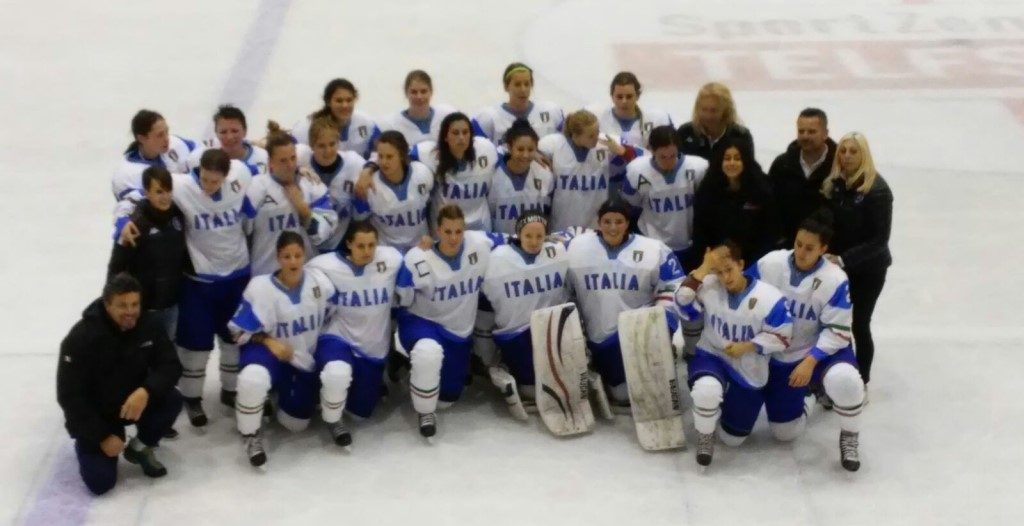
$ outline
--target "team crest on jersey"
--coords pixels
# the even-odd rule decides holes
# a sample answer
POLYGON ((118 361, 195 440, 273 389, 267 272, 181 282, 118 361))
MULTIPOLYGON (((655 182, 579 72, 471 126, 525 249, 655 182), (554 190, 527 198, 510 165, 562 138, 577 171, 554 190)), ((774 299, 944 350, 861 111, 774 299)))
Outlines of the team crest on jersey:
POLYGON ((555 256, 555 251, 554 247, 545 247, 545 251, 546 255, 550 258, 554 258, 555 256))
POLYGON ((419 277, 424 277, 430 274, 429 265, 424 261, 419 261, 414 264, 414 267, 419 277))
POLYGON ((482 156, 476 159, 478 165, 481 169, 485 169, 488 166, 489 162, 488 158, 484 156, 482 156))
POLYGON ((426 184, 420 184, 416 187, 420 195, 425 195, 426 193, 426 184))
POLYGON ((178 160, 178 155, 176 151, 174 150, 169 150, 167 153, 169 158, 173 161, 177 162, 178 160))
POLYGON ((645 122, 643 125, 643 132, 648 133, 653 129, 653 123, 651 122, 645 122))
POLYGON ((343 184, 343 189, 344 193, 348 194, 352 194, 354 189, 354 184, 350 181, 345 181, 343 184))
POLYGON ((386 270, 386 262, 377 262, 376 264, 376 268, 379 273, 384 273, 386 270))
POLYGON ((686 180, 692 182, 695 178, 695 170, 691 169, 686 169, 684 172, 684 176, 686 180))
POLYGON ((477 254, 476 252, 473 252, 469 254, 468 259, 469 264, 476 264, 478 259, 477 254))
POLYGON ((541 180, 535 178, 533 181, 535 189, 539 191, 540 189, 541 191, 542 184, 541 180))
POLYGON ((358 129, 358 133, 361 138, 363 138, 367 137, 368 132, 366 126, 359 126, 358 129))
POLYGON ((598 150, 596 153, 596 157, 598 162, 604 162, 604 161, 606 157, 606 151, 604 150, 598 150))
POLYGON ((550 122, 550 116, 549 112, 545 111, 539 114, 541 122, 546 123, 550 122))
POLYGON ((642 261, 644 252, 640 250, 634 250, 632 256, 633 256, 633 260, 634 262, 638 262, 642 261))
POLYGON ((321 296, 321 291, 319 286, 314 286, 312 290, 312 291, 314 298, 320 298, 321 296))
POLYGON ((261 205, 266 204, 271 204, 276 205, 278 204, 276 200, 270 195, 268 193, 261 202, 261 205))
POLYGON ((822 283, 822 281, 818 278, 814 278, 812 282, 812 290, 816 290, 815 291, 819 288, 822 283))
POLYGON ((241 191, 241 183, 236 180, 231 183, 230 187, 233 192, 237 193, 241 191))
POLYGON ((257 169, 258 173, 267 173, 267 164, 262 162, 260 162, 255 164, 255 165, 257 169))
POLYGON ((753 310, 757 303, 757 297, 753 297, 748 300, 748 309, 753 310))

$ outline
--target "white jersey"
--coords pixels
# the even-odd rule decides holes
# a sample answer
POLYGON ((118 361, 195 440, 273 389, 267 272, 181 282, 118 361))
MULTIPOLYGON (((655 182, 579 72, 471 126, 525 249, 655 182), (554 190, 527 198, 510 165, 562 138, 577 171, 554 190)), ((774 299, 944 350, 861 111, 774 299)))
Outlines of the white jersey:
POLYGON ((787 311, 784 298, 780 291, 770 284, 756 279, 750 279, 746 289, 736 294, 730 294, 714 274, 708 274, 695 291, 684 285, 676 296, 679 311, 684 319, 696 321, 703 318, 704 326, 697 348, 717 356, 726 362, 738 380, 742 380, 750 388, 762 388, 767 384, 770 355, 781 352, 788 347, 793 328, 792 319, 787 311), (730 357, 724 350, 728 344, 752 341, 757 347, 757 351, 745 354, 738 359, 730 357))
POLYGON ((396 279, 403 262, 402 254, 392 247, 377 247, 373 261, 362 267, 356 266, 344 255, 339 252, 323 254, 312 259, 306 266, 322 271, 330 280, 337 292, 337 309, 323 330, 323 334, 337 337, 353 347, 356 353, 374 359, 384 359, 391 345, 391 308, 396 304, 396 279))
POLYGON ((472 332, 477 313, 479 294, 492 248, 502 242, 498 237, 477 231, 466 231, 462 248, 453 258, 444 257, 436 247, 424 250, 416 246, 408 251, 397 280, 400 303, 409 313, 441 325, 447 331, 460 338, 468 338, 472 332))
POLYGON ((709 163, 701 157, 690 155, 681 155, 673 169, 666 174, 656 167, 653 155, 646 155, 630 162, 626 171, 626 178, 621 191, 623 199, 642 210, 637 225, 642 234, 663 240, 674 251, 688 249, 692 243, 695 193, 706 173, 709 163))
POLYGON ((620 119, 613 113, 613 107, 609 106, 601 110, 593 111, 598 118, 600 133, 609 135, 618 136, 622 143, 646 149, 648 148, 650 132, 656 127, 668 125, 675 127, 669 114, 665 111, 653 109, 641 109, 638 118, 630 119, 620 119))
POLYGON ((429 116, 424 119, 414 119, 410 117, 407 110, 400 111, 383 120, 380 125, 380 131, 396 130, 400 132, 405 138, 408 144, 414 145, 427 140, 437 141, 441 124, 444 118, 456 111, 454 107, 443 105, 431 106, 429 116))
POLYGON ((510 235, 515 235, 515 223, 522 214, 529 212, 536 212, 548 216, 551 212, 551 203, 554 185, 553 174, 545 167, 537 162, 532 162, 526 174, 513 174, 509 169, 505 160, 501 158, 495 171, 488 199, 491 218, 491 227, 493 231, 510 235))
MULTIPOLYGON (((445 205, 453 203, 458 205, 465 215, 466 229, 475 230, 491 231, 491 218, 488 203, 488 198, 498 160, 497 150, 493 144, 481 137, 473 137, 474 159, 460 164, 455 171, 443 174, 443 183, 433 189, 431 201, 431 210, 438 211, 445 205)), ((410 153, 410 158, 421 162, 429 168, 431 172, 436 174, 438 162, 437 142, 427 141, 413 147, 410 153)))
POLYGON ((587 232, 572 239, 568 247, 570 281, 575 292, 587 338, 591 342, 600 344, 617 333, 618 317, 621 312, 660 304, 671 309, 673 292, 685 276, 675 256, 663 242, 633 233, 617 248, 611 250, 597 232, 587 232))
POLYGON ((365 158, 354 152, 339 151, 337 160, 335 165, 324 167, 319 165, 311 158, 310 167, 327 187, 332 207, 337 215, 337 222, 332 235, 325 241, 319 244, 318 248, 324 252, 335 250, 339 245, 355 213, 352 194, 354 186, 365 163, 365 158))
POLYGON ((218 281, 250 274, 250 259, 245 237, 244 220, 254 210, 246 197, 246 191, 253 178, 249 167, 238 161, 233 161, 221 189, 212 196, 206 195, 199 182, 198 169, 189 174, 172 174, 173 182, 172 199, 185 216, 185 239, 195 277, 203 281, 218 281))
POLYGON ((324 274, 317 270, 306 268, 299 286, 289 290, 272 273, 254 277, 247 285, 238 308, 228 325, 230 331, 237 336, 239 343, 246 343, 254 334, 263 333, 288 345, 294 351, 289 364, 300 370, 310 372, 315 368, 314 354, 318 337, 336 297, 333 286, 324 274))
MULTIPOLYGON (((369 157, 376 141, 380 134, 380 130, 375 121, 367 115, 359 111, 354 111, 347 125, 340 128, 339 150, 356 152, 365 158, 369 157)), ((312 120, 309 115, 295 124, 291 131, 292 136, 300 143, 309 145, 309 131, 312 120)))
POLYGON ((397 185, 390 185, 378 169, 373 175, 374 188, 368 193, 367 200, 354 199, 353 203, 358 214, 370 214, 372 224, 377 228, 381 245, 394 247, 404 252, 418 243, 421 237, 428 234, 428 206, 434 183, 433 173, 423 164, 414 160, 409 166, 404 180, 397 185))
POLYGON ((568 302, 570 295, 568 280, 569 262, 564 245, 547 242, 537 255, 528 254, 515 244, 498 246, 491 254, 483 285, 483 292, 492 306, 495 314, 494 336, 498 338, 516 336, 529 329, 532 311, 568 302))
POLYGON ((192 151, 196 149, 196 143, 172 134, 169 139, 169 150, 152 160, 143 158, 137 148, 127 151, 122 157, 114 171, 111 182, 111 187, 116 202, 127 198, 140 199, 145 195, 142 182, 142 171, 151 166, 162 166, 172 173, 186 173, 190 171, 188 160, 192 151))
POLYGON ((849 285, 847 274, 839 267, 822 257, 812 270, 805 272, 796 269, 792 249, 774 251, 765 255, 748 271, 755 277, 778 288, 785 298, 788 310, 793 319, 793 335, 785 352, 774 355, 776 359, 786 362, 795 362, 810 354, 820 361, 851 345, 852 308, 849 295, 849 285))
POLYGON ((292 231, 300 234, 305 242, 305 253, 310 256, 314 254, 313 247, 329 239, 334 234, 337 215, 329 198, 327 187, 322 184, 311 183, 306 177, 296 176, 299 188, 302 192, 303 198, 310 208, 312 214, 307 225, 303 226, 300 217, 286 196, 284 188, 272 174, 265 174, 254 178, 247 191, 247 197, 253 208, 248 216, 253 273, 257 275, 271 273, 278 269, 278 263, 276 257, 276 241, 283 231, 292 231))
MULTIPOLYGON (((237 159, 253 169, 256 174, 263 174, 268 173, 269 159, 268 152, 263 148, 250 143, 249 141, 243 141, 245 152, 242 158, 237 159)), ((188 164, 190 168, 199 168, 201 158, 204 152, 209 149, 217 149, 221 148, 221 142, 216 138, 212 138, 203 141, 201 145, 193 150, 189 158, 188 164)))
POLYGON ((484 108, 471 119, 474 135, 486 137, 496 144, 502 144, 506 133, 515 121, 521 119, 526 119, 540 138, 546 135, 560 132, 564 123, 564 112, 556 105, 549 102, 531 102, 529 107, 525 113, 519 114, 510 109, 506 103, 484 108))
POLYGON ((538 150, 551 160, 554 177, 554 190, 551 208, 550 230, 562 230, 572 227, 585 227, 596 228, 598 219, 597 214, 600 207, 609 197, 609 184, 613 170, 617 167, 625 166, 625 160, 611 153, 607 146, 600 143, 595 148, 587 149, 576 147, 563 134, 554 134, 543 137, 538 144, 538 150))

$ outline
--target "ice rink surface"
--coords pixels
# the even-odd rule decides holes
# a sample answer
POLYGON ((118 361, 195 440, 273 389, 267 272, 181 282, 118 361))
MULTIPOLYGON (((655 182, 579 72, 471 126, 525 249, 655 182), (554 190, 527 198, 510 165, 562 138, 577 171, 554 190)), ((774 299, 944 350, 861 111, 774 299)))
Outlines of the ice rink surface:
POLYGON ((3 168, 2 276, 0 370, 0 521, 21 524, 521 524, 1020 524, 1024 517, 1024 397, 1021 390, 1024 275, 1016 264, 1024 254, 1024 3, 1017 1, 740 1, 388 2, 241 0, 154 2, 5 1, 0 39, 0 164, 3 168), (718 79, 733 87, 740 116, 752 130, 764 166, 795 137, 795 114, 807 105, 827 110, 833 139, 855 129, 864 133, 895 196, 892 267, 875 316, 876 360, 861 436, 862 471, 850 475, 839 466, 837 417, 826 412, 813 416, 809 432, 792 444, 776 444, 761 423, 741 449, 719 446, 713 466, 701 475, 690 451, 653 454, 641 451, 627 416, 578 439, 556 440, 538 422, 518 424, 480 380, 454 408, 440 415, 440 434, 430 446, 417 435, 406 392, 391 398, 370 421, 355 425, 352 453, 338 452, 319 420, 305 433, 290 436, 275 424, 269 432, 269 470, 257 474, 246 463, 231 415, 207 388, 211 424, 199 434, 180 419, 181 439, 165 442, 158 453, 171 474, 155 482, 122 461, 118 486, 107 496, 92 500, 77 477, 72 448, 54 395, 57 344, 101 286, 110 247, 110 173, 129 139, 129 119, 142 106, 163 112, 174 133, 202 139, 217 103, 234 102, 247 111, 253 137, 269 117, 289 125, 318 106, 320 90, 329 78, 347 76, 361 89, 360 109, 378 117, 404 108, 401 80, 409 69, 424 68, 435 78, 435 102, 449 102, 469 112, 504 99, 500 71, 514 59, 536 68, 535 99, 556 101, 568 110, 607 101, 608 81, 620 69, 634 70, 646 86, 640 105, 670 110, 677 124, 687 120, 697 86, 718 79))

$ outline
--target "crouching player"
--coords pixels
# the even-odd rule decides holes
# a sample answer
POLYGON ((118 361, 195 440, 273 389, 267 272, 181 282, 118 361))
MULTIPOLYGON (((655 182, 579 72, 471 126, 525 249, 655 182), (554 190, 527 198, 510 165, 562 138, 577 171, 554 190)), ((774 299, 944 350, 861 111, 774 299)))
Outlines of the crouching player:
POLYGON ((842 467, 852 472, 859 469, 858 443, 861 411, 865 400, 864 383, 858 370, 851 334, 852 314, 847 276, 842 269, 825 258, 833 232, 831 213, 823 209, 802 222, 796 236, 793 249, 774 251, 761 258, 749 273, 777 287, 784 295, 793 319, 793 338, 785 351, 774 356, 771 361, 769 379, 765 394, 765 403, 773 434, 781 440, 792 440, 802 433, 805 427, 804 400, 809 386, 821 388, 834 405, 834 410, 840 417, 841 429, 839 443, 842 467))
POLYGON ((683 319, 704 319, 704 328, 693 358, 689 364, 689 381, 693 403, 694 424, 699 434, 696 456, 697 463, 705 467, 711 463, 714 450, 714 431, 720 419, 719 437, 728 445, 737 446, 750 434, 764 401, 763 390, 769 377, 769 355, 785 351, 792 333, 792 321, 781 293, 773 285, 744 276, 742 255, 738 246, 728 241, 723 245, 706 251, 702 264, 690 274, 676 292, 676 301, 683 319))

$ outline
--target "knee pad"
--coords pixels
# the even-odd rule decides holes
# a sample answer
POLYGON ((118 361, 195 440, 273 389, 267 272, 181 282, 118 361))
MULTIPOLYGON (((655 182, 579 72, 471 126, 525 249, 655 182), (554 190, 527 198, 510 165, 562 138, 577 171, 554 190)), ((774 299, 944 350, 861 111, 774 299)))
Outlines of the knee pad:
POLYGON ((747 436, 738 436, 730 434, 719 426, 718 431, 718 435, 720 440, 726 445, 730 447, 738 447, 746 440, 747 436))
POLYGON ((806 423, 806 417, 802 415, 801 416, 788 422, 781 423, 769 422, 769 427, 772 434, 776 440, 787 442, 795 439, 803 433, 806 423))
POLYGON ((825 392, 833 401, 836 406, 844 408, 853 408, 858 407, 864 402, 864 383, 858 370, 851 364, 843 362, 832 366, 825 374, 822 382, 825 392))
POLYGON ((420 339, 409 353, 411 366, 414 371, 430 371, 435 370, 440 371, 443 358, 443 348, 438 342, 432 339, 420 339))
POLYGON ((260 365, 250 364, 243 368, 238 376, 238 385, 239 397, 251 394, 257 394, 264 395, 271 390, 272 380, 269 371, 264 367, 260 365))
POLYGON ((352 366, 347 362, 340 360, 334 360, 327 363, 319 374, 321 382, 324 386, 339 387, 346 390, 352 382, 353 374, 352 366))
POLYGON ((691 395, 695 407, 706 409, 717 409, 722 404, 724 393, 723 385, 713 376, 707 375, 699 378, 695 381, 691 389, 691 395))
POLYGON ((299 432, 304 430, 309 426, 310 419, 301 419, 288 414, 286 411, 279 409, 276 412, 276 418, 281 425, 292 432, 299 432))

